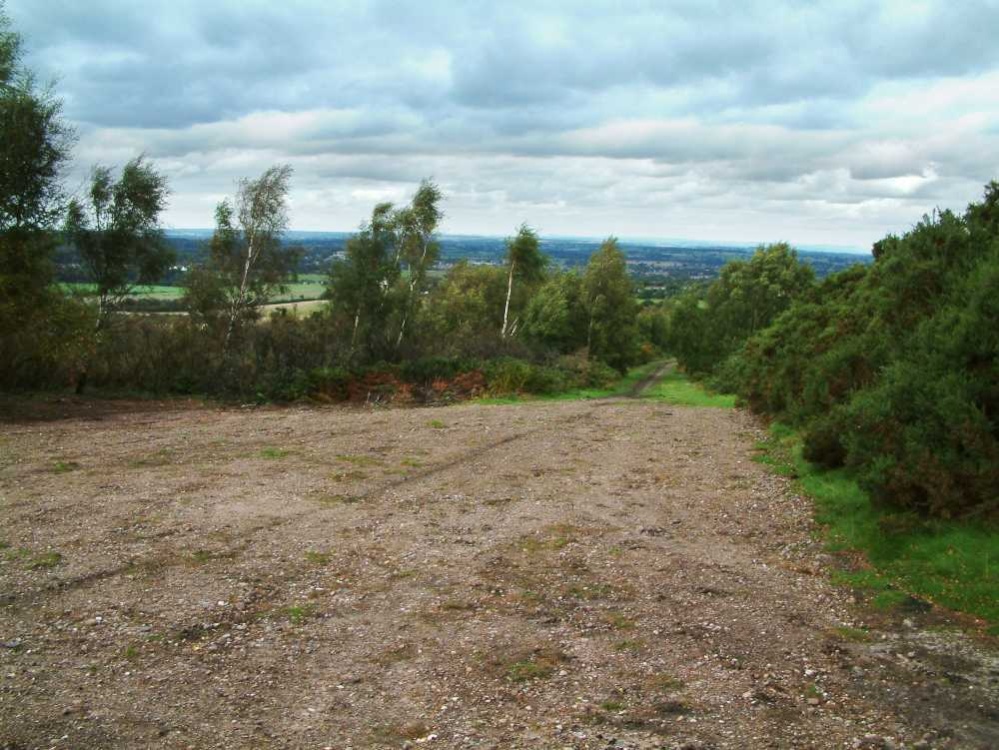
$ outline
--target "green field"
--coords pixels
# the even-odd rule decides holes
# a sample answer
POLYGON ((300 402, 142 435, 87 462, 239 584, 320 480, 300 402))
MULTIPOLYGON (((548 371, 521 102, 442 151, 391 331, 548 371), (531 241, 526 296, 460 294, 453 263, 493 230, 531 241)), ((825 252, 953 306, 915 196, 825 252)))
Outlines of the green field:
MULTIPOLYGON (((322 274, 303 274, 298 277, 297 281, 287 284, 285 291, 276 294, 272 301, 273 303, 292 302, 320 299, 325 291, 325 284, 326 276, 322 274)), ((147 299, 163 301, 171 301, 178 300, 184 295, 184 287, 168 285, 145 285, 135 287, 131 296, 135 299, 147 299)), ((93 283, 79 282, 67 282, 60 285, 64 291, 79 293, 86 296, 95 294, 96 287, 93 283)))

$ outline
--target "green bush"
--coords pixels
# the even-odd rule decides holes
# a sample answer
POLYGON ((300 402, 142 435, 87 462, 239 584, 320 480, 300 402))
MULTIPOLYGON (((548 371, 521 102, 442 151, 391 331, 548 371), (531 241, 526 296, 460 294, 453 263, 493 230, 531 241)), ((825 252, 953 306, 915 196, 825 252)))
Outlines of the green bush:
POLYGON ((722 368, 726 380, 753 409, 773 415, 804 429, 804 458, 826 467, 847 466, 880 504, 940 517, 999 516, 999 325, 999 182, 987 186, 984 199, 959 216, 947 211, 925 218, 903 237, 890 236, 875 244, 873 266, 855 268, 828 278, 813 297, 800 300, 745 344, 734 360, 722 368))

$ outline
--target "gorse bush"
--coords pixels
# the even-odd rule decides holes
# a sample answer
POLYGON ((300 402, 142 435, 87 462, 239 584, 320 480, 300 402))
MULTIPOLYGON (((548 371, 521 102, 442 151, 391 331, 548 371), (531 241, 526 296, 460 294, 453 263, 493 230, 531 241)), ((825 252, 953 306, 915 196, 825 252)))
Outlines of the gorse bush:
MULTIPOLYGON (((986 189, 984 199, 960 215, 945 211, 928 216, 902 237, 889 236, 874 246, 875 263, 838 273, 800 296, 767 327, 751 336, 736 353, 724 360, 694 350, 688 362, 691 370, 706 372, 737 392, 751 408, 805 429, 804 457, 825 467, 851 466, 864 487, 880 502, 941 517, 991 516, 999 510, 999 184, 993 181, 986 189)), ((721 324, 713 313, 722 307, 716 294, 714 304, 701 306, 695 325, 703 332, 721 324)), ((690 303, 673 314, 674 329, 690 315, 690 303)), ((678 342, 690 333, 674 331, 678 342)))

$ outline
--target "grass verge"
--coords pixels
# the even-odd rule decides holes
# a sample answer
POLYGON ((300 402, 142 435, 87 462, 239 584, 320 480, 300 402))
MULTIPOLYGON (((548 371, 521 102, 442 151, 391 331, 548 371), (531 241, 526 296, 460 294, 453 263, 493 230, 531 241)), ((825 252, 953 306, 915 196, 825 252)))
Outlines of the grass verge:
POLYGON ((683 373, 674 369, 669 372, 656 384, 644 392, 643 397, 652 399, 675 405, 716 408, 734 408, 736 404, 736 396, 732 394, 724 394, 712 392, 701 385, 692 381, 683 373))
POLYGON ((900 513, 874 506, 869 496, 845 470, 822 470, 801 457, 801 436, 784 425, 774 424, 766 441, 758 445, 757 461, 769 465, 777 472, 795 478, 801 491, 815 501, 816 519, 824 527, 826 543, 831 551, 859 551, 864 553, 872 569, 834 574, 834 581, 870 591, 875 607, 890 609, 918 604, 911 597, 918 597, 954 610, 970 613, 988 621, 990 634, 999 636, 999 530, 981 524, 956 521, 927 520, 910 513, 900 513))
POLYGON ((662 361, 655 361, 633 368, 621 378, 605 388, 578 388, 552 394, 516 394, 492 397, 484 397, 473 400, 475 404, 496 405, 505 405, 529 402, 548 401, 587 400, 615 397, 628 395, 635 385, 662 365, 662 361))

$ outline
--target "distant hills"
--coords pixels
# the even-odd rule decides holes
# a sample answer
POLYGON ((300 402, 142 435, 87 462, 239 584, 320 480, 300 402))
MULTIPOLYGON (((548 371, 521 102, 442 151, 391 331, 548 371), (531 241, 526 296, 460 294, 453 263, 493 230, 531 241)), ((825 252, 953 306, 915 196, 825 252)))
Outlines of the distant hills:
MULTIPOLYGON (((713 278, 728 260, 747 258, 758 246, 753 243, 708 242, 699 240, 619 238, 620 245, 627 255, 630 270, 636 278, 649 280, 659 278, 681 281, 713 278)), ((505 251, 505 238, 492 236, 444 234, 440 236, 441 253, 440 266, 446 267, 463 260, 473 263, 502 264, 505 251)), ((326 271, 334 258, 341 253, 352 232, 290 231, 285 234, 286 243, 302 247, 303 255, 300 271, 304 273, 321 273, 326 271)), ((871 253, 859 249, 818 246, 798 246, 801 258, 812 266, 820 277, 855 264, 870 262, 871 253)), ((601 238, 550 236, 541 238, 542 249, 559 265, 565 267, 582 266, 602 242, 601 238)), ((213 232, 208 229, 174 229, 166 231, 167 237, 177 252, 180 264, 185 265, 194 261, 202 250, 203 243, 213 232)))

